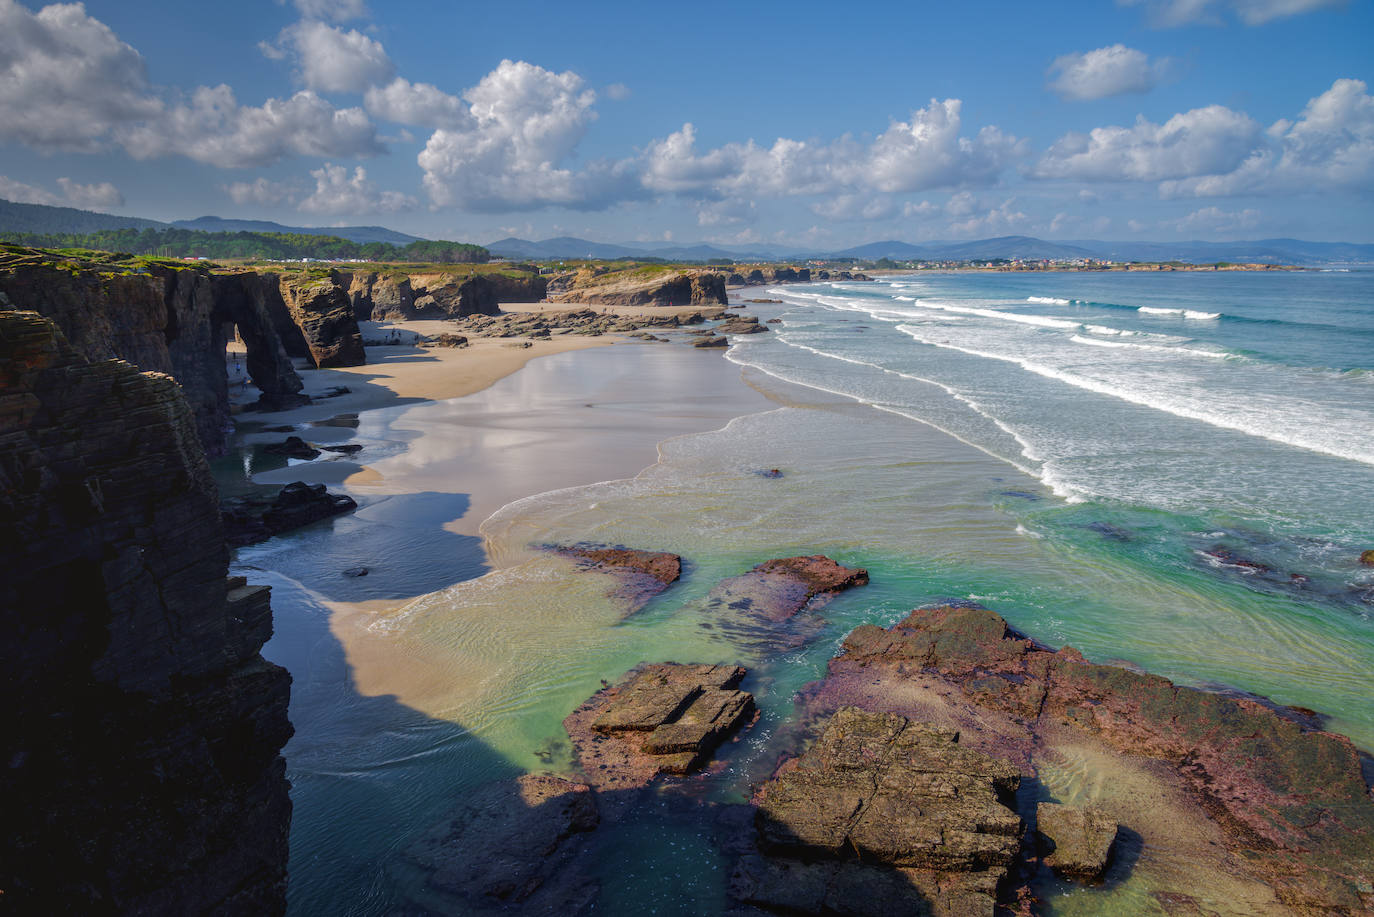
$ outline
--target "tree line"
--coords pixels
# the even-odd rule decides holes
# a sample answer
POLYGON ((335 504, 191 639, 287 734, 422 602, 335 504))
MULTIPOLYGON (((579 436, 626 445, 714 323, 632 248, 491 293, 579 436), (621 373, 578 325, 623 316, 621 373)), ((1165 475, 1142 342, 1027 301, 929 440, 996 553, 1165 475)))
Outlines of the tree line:
POLYGON ((0 241, 31 247, 52 249, 75 248, 172 258, 201 257, 213 260, 296 260, 308 258, 322 260, 409 261, 431 263, 486 263, 490 258, 489 251, 480 245, 447 241, 418 240, 401 246, 383 242, 359 243, 337 237, 295 233, 211 232, 171 228, 167 229, 111 229, 85 233, 46 233, 0 232, 0 241))

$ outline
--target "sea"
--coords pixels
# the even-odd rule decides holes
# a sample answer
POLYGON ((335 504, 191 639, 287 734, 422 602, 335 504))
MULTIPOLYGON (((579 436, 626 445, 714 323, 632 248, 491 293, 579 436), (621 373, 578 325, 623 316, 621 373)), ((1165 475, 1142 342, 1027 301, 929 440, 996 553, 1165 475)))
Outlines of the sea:
MULTIPOLYGON (((778 763, 797 689, 821 676, 846 633, 860 623, 892 624, 920 605, 952 599, 979 601, 1035 640, 1212 690, 1249 692, 1323 713, 1327 727, 1374 751, 1374 568, 1358 561, 1374 544, 1374 270, 1291 272, 909 273, 874 280, 752 288, 739 296, 770 332, 741 337, 704 372, 737 373, 768 402, 709 431, 669 437, 637 474, 522 496, 485 517, 478 537, 455 535, 443 525, 466 512, 464 493, 357 493, 359 514, 236 552, 235 570, 274 587, 277 634, 264 653, 293 671, 296 736, 285 750, 295 806, 289 898, 292 915, 464 912, 419 890, 404 848, 479 785, 525 773, 571 770, 561 719, 602 685, 643 660, 745 664, 763 716, 743 738, 722 751, 726 769, 693 789, 693 799, 737 805, 778 763), (703 600, 713 584, 767 558, 817 552, 869 570, 873 581, 825 607, 826 628, 813 643, 785 654, 744 643, 717 627, 703 600), (587 541, 677 552, 688 561, 684 579, 629 618, 607 598, 605 583, 534 546, 587 541), (337 574, 363 556, 375 574, 345 583, 337 574), (341 617, 338 604, 362 601, 370 612, 341 617)), ((665 795, 607 831, 596 913, 686 915, 720 912, 730 867, 698 810, 665 795)), ((1154 896, 1188 870, 1162 847, 1137 852, 1129 869, 1094 889, 1042 885, 1047 914, 1163 914, 1154 896)), ((418 458, 405 449, 463 399, 363 413, 350 433, 379 454, 378 471, 423 465, 430 483, 466 459, 431 448, 418 458)), ((1070 803, 1112 792, 1111 776, 1081 761, 1042 775, 1043 793, 1070 803)), ((487 392, 493 400, 536 365, 549 375, 671 345, 633 344, 543 358, 487 392)), ((1219 914, 1241 913, 1235 903, 1203 893, 1198 905, 1219 914)))

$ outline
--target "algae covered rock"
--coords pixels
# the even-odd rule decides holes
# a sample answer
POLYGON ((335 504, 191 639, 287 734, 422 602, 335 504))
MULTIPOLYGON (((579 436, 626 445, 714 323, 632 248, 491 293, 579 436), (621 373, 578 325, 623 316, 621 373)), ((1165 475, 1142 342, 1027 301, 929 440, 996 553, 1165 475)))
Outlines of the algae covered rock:
POLYGON ((1046 802, 1040 802, 1036 808, 1037 830, 1048 842, 1045 863, 1059 874, 1078 881, 1091 882, 1099 880, 1107 869, 1111 848, 1118 832, 1118 823, 1100 809, 1092 806, 1082 807, 1046 802))

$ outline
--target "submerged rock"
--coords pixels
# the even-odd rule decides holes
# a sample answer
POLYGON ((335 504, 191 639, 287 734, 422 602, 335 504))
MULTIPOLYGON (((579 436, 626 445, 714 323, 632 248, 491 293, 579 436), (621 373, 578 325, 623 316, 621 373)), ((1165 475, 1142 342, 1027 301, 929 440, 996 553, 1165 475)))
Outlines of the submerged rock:
POLYGON ((1081 807, 1041 801, 1036 808, 1037 831, 1049 842, 1044 862, 1058 874, 1083 882, 1095 882, 1101 878, 1107 867, 1112 846, 1118 831, 1118 823, 1110 816, 1095 806, 1081 807))
POLYGON ((799 646, 814 638, 825 623, 814 614, 838 593, 868 583, 868 573, 865 569, 844 567, 823 554, 770 560, 760 564, 744 574, 721 581, 708 595, 705 608, 722 616, 721 626, 738 641, 755 644, 767 651, 799 646))
POLYGON ((262 450, 267 453, 305 460, 312 460, 320 456, 321 452, 297 436, 292 435, 282 442, 267 445, 262 450))
POLYGON ((599 791, 643 787, 660 774, 684 775, 703 766, 714 750, 730 733, 754 716, 753 696, 737 688, 747 671, 738 666, 666 663, 645 665, 631 671, 619 684, 602 689, 563 721, 578 760, 591 785, 599 791))
POLYGON ((677 554, 595 545, 575 545, 566 547, 557 546, 550 549, 554 552, 578 560, 584 568, 600 570, 614 575, 620 583, 612 596, 625 604, 627 616, 642 608, 647 602, 681 577, 683 559, 677 554))
POLYGON ((870 913, 992 914, 998 888, 1018 856, 1022 826, 1020 817, 1006 805, 1020 783, 1019 769, 1009 763, 959 746, 957 731, 913 722, 901 716, 845 708, 835 713, 814 745, 798 759, 788 762, 756 795, 759 855, 742 858, 731 886, 738 900, 772 910, 801 914, 870 913))
POLYGON ((1359 559, 1361 564, 1374 566, 1374 549, 1373 549, 1362 552, 1359 559))

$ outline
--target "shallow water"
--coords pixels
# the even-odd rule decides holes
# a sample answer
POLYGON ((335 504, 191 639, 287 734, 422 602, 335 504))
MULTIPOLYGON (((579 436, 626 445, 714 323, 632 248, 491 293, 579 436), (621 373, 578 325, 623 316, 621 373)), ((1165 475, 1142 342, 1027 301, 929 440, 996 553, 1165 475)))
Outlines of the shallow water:
MULTIPOLYGON (((794 691, 820 675, 845 633, 861 622, 887 624, 938 598, 977 598, 1041 641, 1073 645, 1094 661, 1126 660, 1184 683, 1229 685, 1330 714, 1331 726, 1374 748, 1374 626, 1356 588, 1370 580, 1352 559, 1374 542, 1374 521, 1352 494, 1371 492, 1369 364, 1374 348, 1340 347, 1320 328, 1297 343, 1186 311, 1277 322, 1284 298, 1315 302, 1301 322, 1360 334, 1371 327, 1368 277, 1357 275, 1184 275, 1156 277, 945 275, 884 283, 776 287, 783 323, 731 350, 749 384, 769 392, 779 407, 746 400, 751 414, 661 443, 657 463, 621 460, 608 482, 552 488, 537 463, 514 461, 502 486, 521 496, 487 516, 471 510, 473 430, 496 429, 526 445, 515 413, 482 419, 469 399, 363 416, 358 435, 375 446, 386 485, 352 490, 364 505, 358 515, 238 552, 244 571, 273 585, 278 632, 267 652, 296 675, 292 714, 299 733, 286 751, 296 799, 290 904, 293 914, 383 914, 399 902, 386 860, 470 788, 499 777, 568 766, 562 718, 601 685, 641 661, 735 662, 748 666, 763 719, 725 754, 729 769, 702 791, 717 801, 739 801, 777 758, 771 739, 790 712, 794 691), (819 552, 870 569, 873 583, 828 605, 819 639, 782 656, 735 641, 701 603, 713 583, 770 557, 819 552), (690 562, 683 581, 623 622, 603 578, 528 548, 535 543, 593 541, 678 552, 690 562), (1234 420, 1246 392, 1263 424, 1301 399, 1306 413, 1270 428, 1185 416, 1195 402, 1234 420), (1220 543, 1273 569, 1264 575, 1202 555, 1220 543), (1080 345, 1073 337, 1131 337, 1161 351, 1080 345), (359 580, 338 576, 362 557, 376 572, 359 580), (1356 278, 1343 288, 1320 278, 1356 278), (780 480, 753 473, 777 466, 780 480)), ((605 841, 636 864, 606 877, 600 911, 632 914, 650 896, 659 913, 714 913, 725 868, 689 818, 626 823, 605 841)), ((739 373, 719 359, 689 364, 665 386, 642 349, 614 347, 546 360, 602 362, 647 411, 666 392, 714 391, 722 411, 732 395, 711 373, 739 373)), ((535 364, 484 394, 484 412, 524 398, 576 401, 566 377, 535 364)), ((1064 798, 1092 792, 1091 768, 1067 766, 1047 781, 1064 798)), ((1065 890, 1055 913, 1086 913, 1108 905, 1100 893, 1065 890)), ((1122 902, 1147 902, 1140 878, 1110 892, 1122 902)), ((593 481, 598 463, 569 454, 569 474, 593 481)))

